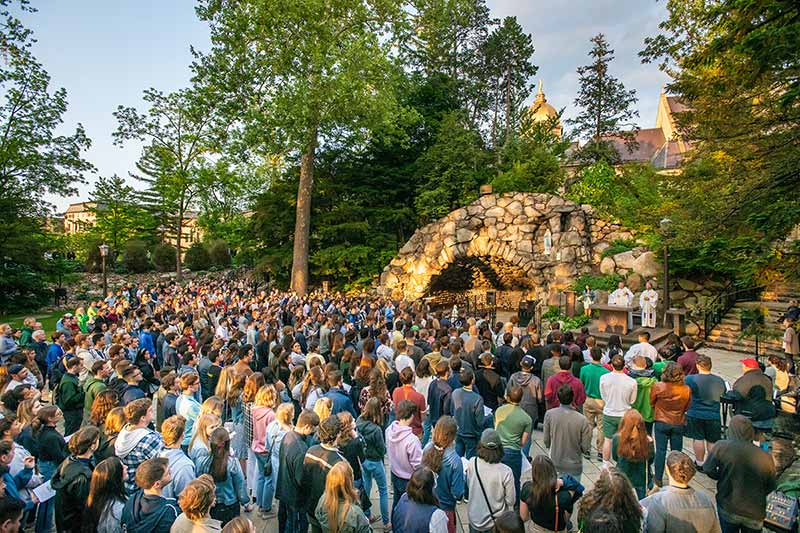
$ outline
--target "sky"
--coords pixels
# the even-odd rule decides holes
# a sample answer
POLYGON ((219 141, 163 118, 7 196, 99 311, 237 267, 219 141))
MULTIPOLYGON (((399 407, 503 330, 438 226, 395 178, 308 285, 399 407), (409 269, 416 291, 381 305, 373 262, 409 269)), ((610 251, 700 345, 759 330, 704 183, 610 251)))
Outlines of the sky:
MULTIPOLYGON (((62 212, 70 202, 86 201, 97 175, 109 176, 115 174, 127 177, 139 156, 142 145, 130 143, 121 148, 113 145, 112 135, 117 125, 112 113, 120 105, 142 107, 142 90, 151 87, 167 92, 186 87, 190 81, 191 46, 205 51, 210 46, 208 26, 196 18, 193 0, 38 0, 33 2, 38 12, 21 16, 24 23, 33 30, 37 41, 33 52, 52 77, 52 86, 67 88, 69 108, 63 119, 66 132, 81 122, 93 143, 85 156, 97 169, 79 189, 79 196, 45 198, 62 212)), ((548 102, 558 109, 565 108, 565 119, 577 114, 573 103, 577 89, 577 67, 588 63, 589 39, 597 33, 603 32, 616 53, 610 71, 630 89, 635 89, 639 100, 636 106, 640 114, 638 122, 641 127, 654 127, 660 89, 668 78, 653 65, 642 65, 637 55, 645 37, 656 33, 658 24, 666 15, 665 2, 649 0, 486 0, 494 17, 515 16, 525 31, 532 35, 535 51, 532 61, 540 68, 532 83, 542 80, 548 102)))

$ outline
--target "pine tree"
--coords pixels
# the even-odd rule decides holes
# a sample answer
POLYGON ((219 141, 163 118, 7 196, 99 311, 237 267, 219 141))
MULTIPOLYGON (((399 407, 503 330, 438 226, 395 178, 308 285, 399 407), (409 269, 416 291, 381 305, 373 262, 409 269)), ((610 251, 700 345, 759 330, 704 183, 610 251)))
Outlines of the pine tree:
POLYGON ((638 116, 638 111, 631 107, 637 102, 634 90, 627 90, 622 83, 610 73, 609 67, 614 58, 614 53, 602 33, 592 37, 593 47, 589 54, 592 59, 592 63, 577 68, 580 87, 574 103, 581 111, 578 116, 568 122, 574 126, 579 136, 589 140, 577 156, 584 162, 592 162, 605 161, 613 164, 620 162, 620 155, 609 141, 605 140, 606 136, 613 135, 623 138, 629 152, 637 148, 635 138, 638 127, 631 121, 638 116))

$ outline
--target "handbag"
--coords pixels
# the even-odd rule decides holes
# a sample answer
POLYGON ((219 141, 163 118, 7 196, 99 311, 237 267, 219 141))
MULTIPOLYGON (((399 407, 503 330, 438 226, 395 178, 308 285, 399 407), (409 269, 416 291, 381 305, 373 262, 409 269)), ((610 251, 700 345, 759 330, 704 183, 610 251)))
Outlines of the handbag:
POLYGON ((263 467, 263 475, 266 477, 271 477, 273 473, 273 469, 271 459, 271 455, 273 447, 277 438, 277 435, 273 440, 272 444, 268 447, 267 451, 259 455, 266 458, 266 461, 263 467))

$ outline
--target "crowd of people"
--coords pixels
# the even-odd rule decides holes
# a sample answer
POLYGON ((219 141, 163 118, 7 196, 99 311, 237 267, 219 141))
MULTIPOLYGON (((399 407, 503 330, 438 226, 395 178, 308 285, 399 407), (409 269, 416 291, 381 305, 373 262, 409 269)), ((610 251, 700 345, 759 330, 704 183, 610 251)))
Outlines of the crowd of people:
POLYGON ((61 317, 50 339, 32 317, 18 330, 0 324, 0 490, 0 531, 130 532, 253 532, 253 515, 278 522, 280 532, 365 532, 377 528, 403 533, 456 531, 456 504, 466 502, 470 532, 570 531, 617 533, 676 531, 725 532, 761 530, 767 495, 775 488, 775 465, 758 441, 770 430, 772 392, 786 384, 787 363, 776 357, 765 374, 755 359, 742 360, 744 374, 731 387, 712 371, 712 359, 695 351, 692 338, 672 338, 660 351, 650 344, 647 332, 627 351, 615 335, 602 350, 584 328, 578 335, 553 325, 548 331, 474 317, 429 312, 423 303, 313 293, 307 297, 255 290, 243 281, 208 278, 156 287, 124 287, 61 317), (722 441, 720 397, 735 394, 739 406, 722 441), (595 454, 603 467, 591 490, 583 488, 583 464, 595 454), (697 471, 718 481, 716 499, 688 485, 697 471), (531 454, 534 430, 541 425, 543 454, 531 454), (682 452, 684 434, 693 440, 695 460, 682 452), (378 505, 369 498, 375 485, 378 505))

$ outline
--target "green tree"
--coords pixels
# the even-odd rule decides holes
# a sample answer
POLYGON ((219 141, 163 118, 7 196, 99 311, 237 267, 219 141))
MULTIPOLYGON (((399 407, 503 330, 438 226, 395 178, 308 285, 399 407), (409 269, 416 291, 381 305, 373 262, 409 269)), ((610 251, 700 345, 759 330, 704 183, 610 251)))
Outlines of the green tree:
POLYGON ((176 270, 177 278, 181 280, 181 258, 183 251, 183 222, 200 192, 209 186, 208 180, 215 175, 206 171, 209 154, 220 148, 221 133, 216 127, 216 109, 212 101, 204 99, 187 90, 166 94, 154 89, 146 89, 142 98, 150 108, 144 114, 134 108, 119 106, 114 115, 119 123, 114 135, 115 144, 121 145, 130 140, 145 141, 145 145, 137 165, 138 173, 131 175, 146 184, 148 189, 142 194, 143 205, 156 217, 164 236, 175 238, 177 253, 176 270))
POLYGON ((454 209, 470 202, 477 198, 480 185, 489 182, 492 155, 486 149, 479 133, 470 127, 469 121, 463 112, 454 112, 445 116, 442 121, 436 141, 416 162, 422 184, 413 203, 423 223, 442 217, 454 209))
POLYGON ((127 242, 124 247, 122 261, 123 266, 128 273, 142 273, 150 270, 151 264, 148 252, 148 245, 143 241, 134 239, 127 242))
POLYGON ((232 103, 228 111, 246 130, 245 136, 253 141, 251 145, 267 147, 299 157, 300 163, 292 262, 292 288, 302 295, 307 291, 309 280, 308 264, 311 221, 311 205, 317 149, 321 142, 334 142, 343 135, 368 134, 371 127, 392 121, 403 110, 398 109, 394 88, 402 72, 393 52, 398 34, 395 28, 405 24, 406 13, 398 3, 385 0, 347 0, 333 4, 322 0, 313 0, 300 3, 250 0, 233 3, 203 0, 197 9, 200 18, 211 25, 212 50, 197 63, 198 82, 216 93, 215 100, 232 103))
POLYGON ((152 262, 158 272, 167 272, 175 270, 177 261, 176 248, 167 244, 157 244, 152 251, 152 262))
POLYGON ((121 178, 116 174, 109 178, 99 177, 91 193, 90 198, 96 205, 90 209, 95 213, 96 225, 90 230, 102 241, 107 243, 111 246, 114 256, 120 252, 122 244, 136 236, 144 234, 145 230, 154 226, 154 222, 145 209, 137 203, 137 192, 121 178))
POLYGON ((626 90, 622 82, 610 74, 609 67, 614 57, 614 53, 602 33, 592 37, 593 48, 588 55, 593 59, 590 64, 578 67, 579 85, 578 95, 573 103, 581 110, 579 114, 569 122, 580 136, 588 139, 587 143, 581 150, 579 158, 589 163, 604 161, 614 164, 620 161, 620 155, 609 141, 603 138, 609 135, 615 135, 623 138, 629 151, 636 148, 635 133, 639 128, 632 122, 639 112, 632 107, 637 101, 634 90, 626 90))
POLYGON ((187 267, 192 271, 198 271, 207 270, 211 265, 211 260, 208 251, 203 243, 199 242, 195 242, 187 249, 184 260, 187 267))

